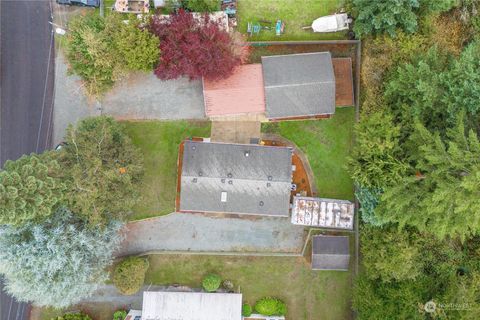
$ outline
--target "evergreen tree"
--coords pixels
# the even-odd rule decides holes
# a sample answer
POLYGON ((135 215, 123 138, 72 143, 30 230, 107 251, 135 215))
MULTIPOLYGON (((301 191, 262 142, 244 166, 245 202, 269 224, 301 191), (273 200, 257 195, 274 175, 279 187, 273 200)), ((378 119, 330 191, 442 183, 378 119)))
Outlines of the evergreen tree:
POLYGON ((105 269, 111 262, 112 254, 119 244, 121 239, 119 232, 121 224, 114 221, 102 228, 90 226, 66 209, 59 209, 55 214, 40 224, 28 224, 19 228, 7 226, 1 228, 0 247, 0 272, 4 275, 6 290, 20 301, 28 301, 40 306, 50 306, 61 308, 77 303, 82 299, 91 295, 109 276, 105 269))
POLYGON ((381 188, 393 184, 403 178, 409 166, 401 160, 402 156, 402 151, 399 144, 400 127, 393 124, 393 119, 389 114, 382 112, 377 112, 362 118, 359 124, 355 126, 356 142, 348 163, 350 172, 354 181, 363 187, 372 188, 381 188))
POLYGON ((399 232, 390 227, 385 227, 381 228, 370 226, 364 226, 361 230, 361 250, 365 274, 372 280, 378 279, 385 282, 409 280, 413 280, 421 275, 423 266, 421 262, 421 248, 415 233, 399 232))
POLYGON ((420 231, 428 231, 441 238, 448 236, 464 238, 477 234, 480 228, 480 143, 475 133, 471 131, 466 135, 462 117, 460 117, 456 128, 447 131, 447 142, 443 141, 439 133, 433 134, 426 129, 422 124, 417 123, 415 133, 412 137, 412 142, 419 147, 417 152, 411 156, 416 163, 416 175, 407 177, 397 184, 385 190, 376 212, 383 221, 398 222, 401 228, 407 224, 417 227, 420 231))
POLYGON ((0 171, 0 224, 7 224, 19 226, 30 221, 40 221, 51 215, 55 207, 63 201, 65 192, 67 188, 60 165, 55 159, 54 155, 51 151, 41 155, 26 155, 15 161, 5 161, 4 170, 0 171))
POLYGON ((66 145, 62 150, 60 159, 68 172, 72 188, 69 190, 67 200, 72 211, 87 219, 93 225, 103 225, 112 219, 121 219, 128 214, 133 206, 139 199, 138 185, 143 173, 143 161, 142 154, 134 147, 129 138, 125 133, 123 126, 110 117, 103 116, 83 119, 76 127, 68 127, 66 138, 66 145))

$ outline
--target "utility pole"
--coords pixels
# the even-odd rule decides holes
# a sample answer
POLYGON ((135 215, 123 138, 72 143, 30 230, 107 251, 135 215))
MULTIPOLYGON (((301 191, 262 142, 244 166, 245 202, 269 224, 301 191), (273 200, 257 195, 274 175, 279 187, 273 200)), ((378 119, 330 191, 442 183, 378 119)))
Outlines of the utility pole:
POLYGON ((100 0, 100 16, 103 17, 104 17, 104 0, 100 0))

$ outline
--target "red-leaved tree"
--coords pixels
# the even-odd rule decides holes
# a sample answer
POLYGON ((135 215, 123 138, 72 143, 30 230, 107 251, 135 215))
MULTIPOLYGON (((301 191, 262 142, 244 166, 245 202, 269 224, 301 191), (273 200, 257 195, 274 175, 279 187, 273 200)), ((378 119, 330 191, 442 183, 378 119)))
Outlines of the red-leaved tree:
POLYGON ((172 15, 168 18, 153 16, 150 25, 150 31, 159 37, 161 54, 159 62, 154 72, 161 80, 172 79, 187 75, 190 79, 196 79, 204 77, 210 80, 214 80, 227 77, 232 74, 234 68, 242 62, 235 48, 235 44, 228 32, 224 31, 218 23, 209 19, 208 14, 199 19, 195 19, 191 13, 180 10, 178 14, 172 15))

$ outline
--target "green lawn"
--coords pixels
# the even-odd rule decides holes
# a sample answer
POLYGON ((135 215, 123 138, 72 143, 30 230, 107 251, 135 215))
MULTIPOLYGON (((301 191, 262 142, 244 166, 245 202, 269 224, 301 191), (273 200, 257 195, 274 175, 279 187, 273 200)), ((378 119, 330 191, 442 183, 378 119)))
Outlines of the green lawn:
POLYGON ((257 22, 261 20, 271 21, 273 26, 278 19, 285 21, 285 33, 280 36, 276 36, 274 30, 261 30, 259 35, 250 37, 249 40, 253 41, 284 40, 320 40, 345 39, 346 33, 344 32, 323 34, 318 33, 314 33, 310 30, 303 30, 302 26, 310 26, 315 19, 322 16, 332 14, 340 8, 343 0, 240 0, 238 3, 238 10, 237 14, 238 22, 238 31, 246 34, 248 22, 257 22))
POLYGON ((320 197, 350 200, 354 200, 353 189, 353 183, 346 169, 346 161, 352 147, 354 119, 355 111, 353 106, 346 108, 337 108, 335 115, 329 119, 323 119, 316 121, 311 120, 303 121, 291 121, 276 123, 266 123, 262 125, 262 131, 279 134, 293 142, 306 154, 315 176, 315 183, 320 197))
POLYGON ((312 271, 308 262, 303 257, 240 257, 218 256, 176 255, 152 255, 150 259, 150 267, 146 277, 145 284, 153 284, 164 285, 179 284, 197 288, 201 286, 201 280, 204 275, 211 272, 218 273, 224 279, 231 280, 235 286, 235 290, 242 292, 244 301, 253 304, 260 298, 266 296, 274 296, 286 301, 288 310, 287 319, 302 320, 312 320, 325 319, 332 320, 339 319, 343 320, 351 319, 350 303, 351 293, 351 272, 319 271, 312 271))
POLYGON ((172 121, 168 122, 156 121, 146 122, 125 122, 127 132, 136 146, 143 152, 145 160, 145 175, 142 190, 143 196, 139 205, 134 208, 134 213, 131 220, 139 219, 166 214, 174 210, 176 191, 177 163, 178 151, 180 142, 185 139, 193 136, 206 137, 210 137, 210 122, 204 122, 172 121))

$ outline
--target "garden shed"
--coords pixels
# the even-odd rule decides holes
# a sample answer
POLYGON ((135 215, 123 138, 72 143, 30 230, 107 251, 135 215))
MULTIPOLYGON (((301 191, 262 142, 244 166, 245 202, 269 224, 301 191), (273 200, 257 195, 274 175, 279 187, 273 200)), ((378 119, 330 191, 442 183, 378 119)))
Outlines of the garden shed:
POLYGON ((349 241, 349 237, 345 236, 337 236, 317 235, 312 237, 312 270, 329 270, 348 271, 350 258, 349 241))

